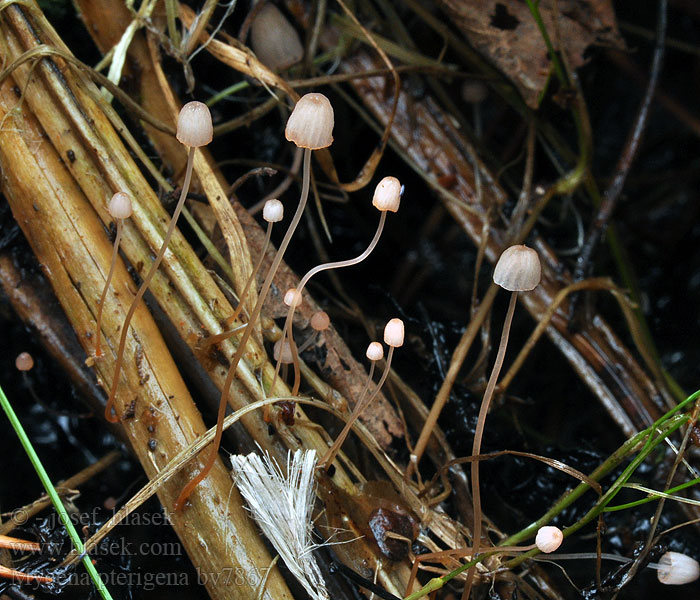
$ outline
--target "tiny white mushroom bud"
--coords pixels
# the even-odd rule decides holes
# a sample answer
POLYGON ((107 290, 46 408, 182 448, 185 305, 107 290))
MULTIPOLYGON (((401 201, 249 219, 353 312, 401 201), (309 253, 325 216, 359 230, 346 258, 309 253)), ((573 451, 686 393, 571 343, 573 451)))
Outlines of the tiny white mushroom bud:
POLYGON ((193 101, 184 105, 179 113, 176 137, 182 144, 192 147, 199 147, 209 144, 213 138, 213 127, 211 115, 208 107, 203 102, 193 101))
POLYGON ((696 560, 684 554, 670 551, 662 555, 658 563, 657 578, 662 584, 671 585, 681 585, 695 581, 700 575, 700 565, 696 560))
POLYGON ((371 342, 368 346, 366 351, 366 355, 369 360, 374 362, 383 359, 384 353, 383 346, 378 342, 371 342))
POLYGON ((15 364, 16 368, 20 371, 28 371, 32 369, 34 365, 34 361, 32 356, 27 352, 22 352, 16 357, 15 364))
POLYGON ((285 293, 283 301, 285 305, 296 308, 302 303, 302 296, 300 292, 295 288, 290 288, 285 293))
POLYGON ((266 222, 270 222, 272 223, 282 221, 284 214, 284 208, 282 202, 277 199, 271 199, 266 201, 263 208, 263 218, 266 222))
POLYGON ((272 70, 283 70, 300 61, 303 56, 303 47, 296 31, 278 8, 271 3, 267 3, 262 7, 253 20, 251 27, 251 45, 260 62, 272 70))
POLYGON ((539 284, 541 277, 541 269, 539 257, 536 251, 524 245, 516 245, 508 248, 503 252, 496 265, 493 276, 493 281, 501 287, 509 291, 529 291, 533 289, 539 284))
POLYGON ((552 526, 544 526, 539 529, 536 536, 535 544, 540 551, 544 553, 551 553, 558 549, 562 543, 563 539, 563 532, 558 527, 552 526))
POLYGON ((299 147, 315 150, 330 146, 333 141, 332 131, 334 124, 334 112, 329 100, 325 95, 318 93, 308 93, 300 98, 296 104, 288 120, 285 131, 286 140, 293 142, 299 147))
POLYGON ((399 347, 403 345, 404 339, 404 324, 402 320, 397 318, 394 318, 389 321, 385 327, 384 334, 384 342, 388 345, 394 347, 399 347))
POLYGON ((289 341, 285 339, 283 345, 281 339, 274 344, 273 349, 273 355, 274 359, 282 364, 289 364, 293 363, 293 356, 290 345, 289 341))
POLYGON ((118 219, 125 219, 130 217, 133 212, 131 199, 128 193, 122 192, 118 192, 113 195, 108 204, 108 211, 113 218, 118 219))
POLYGON ((324 331, 329 328, 330 324, 330 319, 328 315, 325 311, 317 311, 311 316, 310 320, 310 324, 312 328, 316 331, 324 331))
POLYGON ((372 203, 377 209, 383 212, 388 211, 397 212, 399 208, 401 196, 403 192, 403 187, 397 178, 392 176, 388 176, 383 178, 378 184, 375 190, 372 203))

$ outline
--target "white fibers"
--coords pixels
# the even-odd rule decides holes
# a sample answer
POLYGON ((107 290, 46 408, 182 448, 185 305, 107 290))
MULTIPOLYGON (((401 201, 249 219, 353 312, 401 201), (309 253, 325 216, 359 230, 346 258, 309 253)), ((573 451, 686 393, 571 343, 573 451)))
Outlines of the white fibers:
POLYGON ((262 457, 255 453, 231 456, 234 473, 234 481, 248 505, 253 517, 293 574, 314 600, 329 600, 324 580, 311 551, 319 545, 312 544, 312 512, 315 496, 314 472, 317 460, 316 450, 298 450, 292 455, 288 453, 286 475, 282 471, 277 463, 267 454, 262 457))

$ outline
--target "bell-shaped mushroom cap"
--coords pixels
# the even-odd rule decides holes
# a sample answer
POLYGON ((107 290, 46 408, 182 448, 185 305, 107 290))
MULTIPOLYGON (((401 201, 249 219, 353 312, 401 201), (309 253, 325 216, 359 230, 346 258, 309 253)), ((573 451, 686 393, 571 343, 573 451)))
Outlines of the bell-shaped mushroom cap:
POLYGON ((282 364, 289 364, 293 363, 293 356, 289 340, 284 339, 284 343, 282 339, 281 339, 274 343, 273 350, 273 357, 275 361, 278 361, 282 364))
POLYGON ((271 199, 266 201, 263 208, 263 219, 267 222, 278 222, 282 220, 284 215, 284 208, 282 202, 277 199, 271 199))
POLYGON ((369 360, 373 361, 377 361, 382 359, 384 355, 384 351, 381 343, 377 342, 371 342, 368 346, 366 351, 366 355, 369 360))
POLYGON ((325 311, 316 311, 311 317, 309 322, 311 327, 316 331, 324 331, 328 329, 330 325, 330 319, 328 315, 325 311))
POLYGON ((529 291, 533 289, 539 284, 541 277, 541 267, 538 255, 536 251, 524 245, 516 245, 508 248, 503 252, 496 265, 493 276, 493 281, 502 288, 511 291, 529 291))
POLYGON ((563 533, 557 526, 542 526, 537 533, 535 543, 539 550, 544 553, 551 553, 558 549, 562 543, 563 539, 563 533))
POLYGON ((327 97, 319 93, 308 93, 300 98, 296 104, 288 120, 285 131, 286 139, 295 143, 298 147, 314 150, 330 146, 333 141, 332 132, 334 124, 334 114, 333 109, 327 97))
POLYGON ((253 20, 251 27, 251 45, 260 62, 272 70, 283 70, 301 60, 304 52, 299 36, 294 28, 276 6, 267 2, 260 10, 253 20))
POLYGON ((402 187, 398 179, 392 176, 387 176, 382 179, 375 188, 372 204, 379 210, 383 212, 388 211, 397 212, 399 208, 402 191, 402 187))
POLYGON ((403 345, 404 339, 404 324, 402 320, 397 318, 393 318, 386 324, 384 331, 384 341, 388 346, 399 347, 403 345))
POLYGON ((213 126, 210 112, 208 107, 203 102, 193 101, 184 105, 179 113, 176 137, 183 144, 192 147, 199 147, 209 144, 213 138, 213 126))
POLYGON ((676 552, 670 551, 662 555, 658 562, 657 578, 662 584, 671 585, 681 585, 695 581, 700 575, 700 565, 696 560, 684 554, 676 552))
POLYGON ((122 192, 118 192, 113 195, 108 204, 108 211, 113 218, 118 219, 125 219, 130 217, 133 212, 131 199, 128 193, 122 192))
POLYGON ((289 288, 286 292, 283 298, 283 301, 286 306, 297 308, 302 302, 302 294, 295 288, 289 288))

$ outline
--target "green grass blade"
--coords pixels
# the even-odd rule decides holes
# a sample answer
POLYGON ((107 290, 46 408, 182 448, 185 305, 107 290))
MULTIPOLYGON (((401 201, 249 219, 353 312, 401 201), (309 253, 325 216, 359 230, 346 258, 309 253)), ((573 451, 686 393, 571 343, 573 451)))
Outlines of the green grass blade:
MULTIPOLYGON (((0 389, 0 403, 17 435, 41 482, 53 504, 71 539, 74 546, 79 553, 83 555, 84 547, 81 538, 75 529, 66 510, 61 501, 51 481, 13 409, 1 386, 0 389)), ((111 596, 96 570, 89 556, 85 555, 81 560, 103 600, 112 600, 111 596)))

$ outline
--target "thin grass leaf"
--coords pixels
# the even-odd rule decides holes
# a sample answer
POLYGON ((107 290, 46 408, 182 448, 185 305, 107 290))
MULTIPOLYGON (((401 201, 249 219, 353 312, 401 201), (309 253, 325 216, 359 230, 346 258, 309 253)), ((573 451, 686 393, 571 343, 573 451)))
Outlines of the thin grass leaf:
MULTIPOLYGON (((59 516, 67 531, 76 550, 82 555, 84 551, 83 544, 79 535, 75 529, 66 510, 61 501, 58 494, 33 447, 10 403, 0 386, 0 404, 5 412, 40 480, 52 502, 59 516)), ((101 597, 105 600, 112 600, 111 596, 96 570, 89 556, 85 554, 82 558, 82 562, 101 597)))

